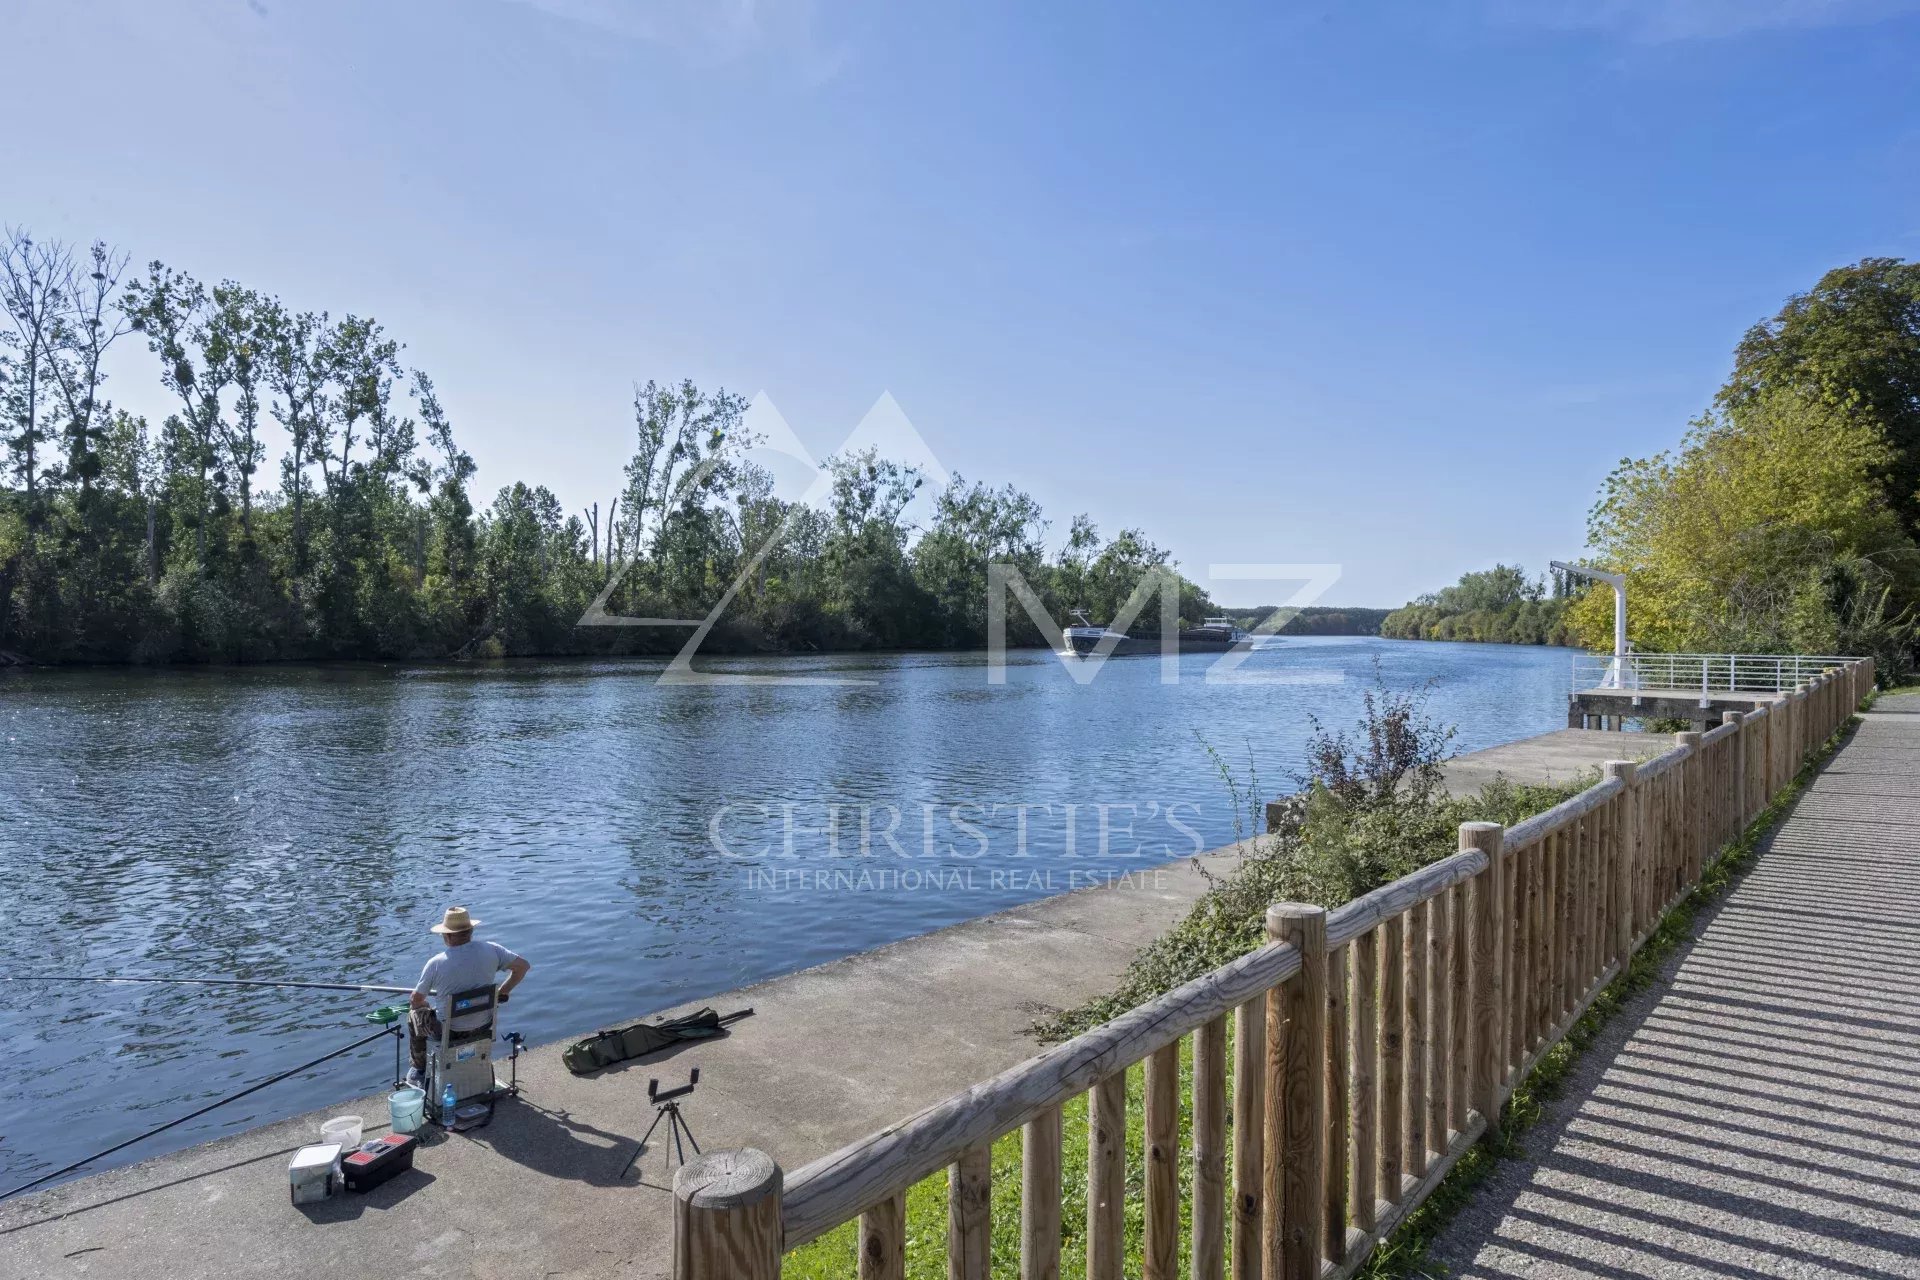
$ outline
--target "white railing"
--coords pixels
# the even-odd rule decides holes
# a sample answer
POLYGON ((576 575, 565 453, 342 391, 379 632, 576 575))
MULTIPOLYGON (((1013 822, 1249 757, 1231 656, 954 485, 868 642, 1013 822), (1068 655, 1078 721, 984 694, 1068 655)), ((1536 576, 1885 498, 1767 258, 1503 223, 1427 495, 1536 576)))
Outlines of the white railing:
POLYGON ((1830 655, 1718 654, 1684 653, 1634 653, 1621 658, 1610 655, 1581 655, 1572 660, 1572 688, 1575 693, 1594 689, 1673 690, 1692 692, 1704 698, 1716 693, 1781 693, 1808 682, 1827 669, 1842 667, 1859 659, 1830 655))

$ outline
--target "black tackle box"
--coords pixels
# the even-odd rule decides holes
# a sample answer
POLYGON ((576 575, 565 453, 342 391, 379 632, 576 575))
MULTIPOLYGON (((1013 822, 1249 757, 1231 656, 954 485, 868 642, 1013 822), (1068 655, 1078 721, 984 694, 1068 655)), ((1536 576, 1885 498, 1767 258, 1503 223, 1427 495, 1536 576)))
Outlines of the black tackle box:
POLYGON ((391 1134, 383 1138, 364 1143, 356 1150, 342 1159, 341 1166, 345 1188, 353 1192, 365 1192, 382 1184, 398 1174, 412 1168, 418 1142, 415 1136, 408 1134, 391 1134))

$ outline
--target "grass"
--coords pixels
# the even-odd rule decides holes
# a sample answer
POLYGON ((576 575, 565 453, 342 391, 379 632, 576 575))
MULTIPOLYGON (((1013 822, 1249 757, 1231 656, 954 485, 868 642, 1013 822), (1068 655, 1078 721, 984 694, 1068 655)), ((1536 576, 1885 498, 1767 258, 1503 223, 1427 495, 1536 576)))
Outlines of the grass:
MULTIPOLYGON (((1655 984, 1663 965, 1685 939, 1698 913, 1722 894, 1753 857, 1762 838, 1780 821, 1812 776, 1858 723, 1854 720, 1818 749, 1759 817, 1706 868, 1702 881, 1660 921, 1623 973, 1594 999, 1560 1043, 1546 1053, 1514 1092, 1493 1131, 1464 1155, 1424 1203, 1371 1256, 1359 1274, 1371 1280, 1400 1280, 1425 1267, 1433 1240, 1502 1160, 1522 1153, 1521 1136, 1543 1116, 1546 1103, 1558 1095, 1578 1058, 1631 997, 1655 984)), ((1063 1120, 1061 1275, 1084 1274, 1089 1101, 1080 1098, 1065 1106, 1063 1120)), ((934 1176, 909 1189, 907 1200, 907 1275, 914 1280, 942 1280, 947 1274, 948 1185, 945 1176, 934 1176)), ((993 1275, 1018 1275, 1021 1137, 1017 1130, 998 1139, 992 1147, 991 1247, 993 1275)), ((1128 1119, 1125 1251, 1127 1273, 1137 1275, 1143 1246, 1144 1152, 1144 1067, 1138 1063, 1127 1071, 1128 1119)), ((857 1223, 848 1223, 786 1257, 782 1274, 789 1280, 841 1280, 857 1272, 857 1223)), ((1190 1038, 1181 1044, 1181 1115, 1177 1151, 1189 1152, 1192 1091, 1190 1038)), ((1121 985, 1135 1004, 1145 986, 1168 982, 1183 965, 1166 965, 1164 954, 1152 973, 1135 973, 1121 985)), ((1179 1160, 1183 1214, 1191 1215, 1192 1162, 1179 1160)), ((1526 801, 1542 809, 1563 798, 1555 788, 1527 788, 1526 801)), ((1191 1216, 1183 1222, 1179 1274, 1188 1273, 1191 1216)), ((1063 1019, 1062 1029, 1078 1026, 1092 1010, 1106 1011, 1109 999, 1063 1019)), ((1205 918, 1204 904, 1169 937, 1205 918)), ((1233 1058, 1229 1023, 1229 1075, 1233 1058)), ((1179 951, 1211 949, 1180 946, 1179 951)))

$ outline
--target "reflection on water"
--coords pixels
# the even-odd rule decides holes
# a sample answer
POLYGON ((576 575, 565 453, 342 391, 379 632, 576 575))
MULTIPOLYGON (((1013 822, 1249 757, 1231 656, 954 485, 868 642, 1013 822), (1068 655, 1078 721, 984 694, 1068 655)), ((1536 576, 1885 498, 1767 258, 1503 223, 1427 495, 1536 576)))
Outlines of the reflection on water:
MULTIPOLYGON (((713 661, 711 671, 862 678, 863 684, 657 686, 658 662, 550 662, 463 666, 8 673, 0 678, 0 868, 0 971, 20 974, 126 972, 411 983, 433 942, 425 927, 457 901, 538 965, 508 1023, 540 1042, 745 984, 1068 888, 1068 874, 1125 870, 1231 840, 1235 817, 1202 740, 1280 789, 1298 763, 1310 714, 1340 724, 1355 716, 1375 664, 1396 688, 1434 681, 1433 708, 1469 750, 1562 726, 1568 651, 1313 637, 1265 646, 1240 669, 1262 683, 1205 683, 1214 655, 1183 657, 1180 684, 1162 685, 1158 660, 1115 660, 1083 686, 1043 652, 1014 655, 1004 685, 989 685, 978 655, 868 655, 713 661)), ((357 1037, 370 996, 218 987, 0 985, 0 1190, 357 1037)), ((117 1157, 128 1161, 379 1087, 392 1067, 381 1045, 289 1081, 117 1157)))

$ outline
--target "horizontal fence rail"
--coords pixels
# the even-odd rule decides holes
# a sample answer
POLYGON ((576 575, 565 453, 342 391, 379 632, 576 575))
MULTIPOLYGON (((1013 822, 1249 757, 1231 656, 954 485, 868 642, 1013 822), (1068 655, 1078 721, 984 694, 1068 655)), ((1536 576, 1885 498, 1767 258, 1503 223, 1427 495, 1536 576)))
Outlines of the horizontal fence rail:
POLYGON ((1174 1280, 1185 1223, 1192 1280, 1315 1280, 1352 1275, 1497 1119, 1509 1095, 1628 962, 1673 905, 1853 711, 1873 685, 1872 659, 1830 658, 1753 713, 1730 712, 1711 731, 1679 733, 1667 753, 1646 762, 1609 761, 1600 783, 1515 827, 1465 823, 1458 852, 1333 910, 1292 903, 1269 908, 1265 946, 788 1176, 756 1149, 708 1154, 676 1174, 674 1275, 680 1280, 774 1280, 785 1254, 854 1221, 861 1280, 898 1280, 907 1273, 907 1191, 944 1170, 948 1192, 947 1266, 953 1280, 986 1280, 990 1265, 993 1142, 1020 1132, 1019 1237, 1022 1280, 1058 1280, 1062 1247, 1063 1116, 1077 1106, 1089 1120, 1083 1243, 1090 1280, 1122 1275, 1129 1192, 1141 1196, 1140 1273, 1148 1280, 1174 1280), (1144 1063, 1143 1170, 1129 1178, 1127 1069, 1144 1063), (1182 1152, 1181 1046, 1190 1045, 1192 1100, 1182 1152), (1191 1164, 1190 1203, 1182 1206, 1181 1163, 1191 1164))
POLYGON ((1579 655, 1572 660, 1572 689, 1576 692, 1598 689, 1682 691, 1700 694, 1785 693, 1820 676, 1824 670, 1847 670, 1860 659, 1830 656, 1729 654, 1633 653, 1622 658, 1608 655, 1579 655))

